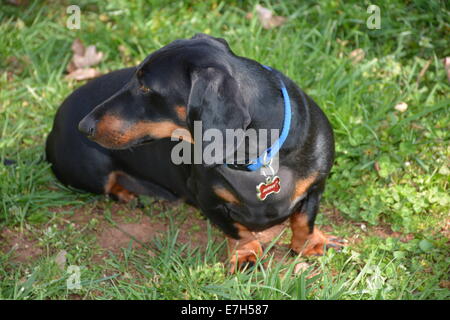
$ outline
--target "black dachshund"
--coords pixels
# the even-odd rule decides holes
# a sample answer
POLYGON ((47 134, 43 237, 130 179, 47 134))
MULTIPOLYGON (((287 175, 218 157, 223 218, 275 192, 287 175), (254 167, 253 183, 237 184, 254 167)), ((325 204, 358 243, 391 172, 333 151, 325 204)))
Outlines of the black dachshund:
POLYGON ((72 93, 59 108, 46 147, 47 157, 57 178, 64 184, 98 194, 109 194, 124 202, 131 200, 138 194, 150 195, 171 200, 182 199, 195 206, 228 236, 232 268, 254 263, 262 253, 262 249, 253 232, 263 230, 290 218, 292 233, 291 250, 304 255, 321 255, 326 246, 341 247, 340 241, 326 236, 314 227, 320 199, 334 159, 334 141, 331 127, 326 117, 313 100, 297 87, 295 83, 281 73, 252 60, 234 55, 225 40, 201 34, 189 39, 177 40, 149 55, 139 66, 115 71, 89 82, 72 93), (236 139, 236 145, 232 150, 228 149, 210 164, 173 163, 173 148, 181 143, 203 151, 210 145, 203 141, 197 141, 194 132, 196 121, 201 121, 203 131, 214 129, 225 136, 227 129, 255 130, 266 129, 278 129, 281 133, 276 141, 254 160, 248 154, 242 163, 223 164, 240 146, 249 144, 246 139, 236 139), (270 159, 278 158, 278 170, 273 170, 270 159), (173 132, 178 132, 181 142, 173 138, 173 132))

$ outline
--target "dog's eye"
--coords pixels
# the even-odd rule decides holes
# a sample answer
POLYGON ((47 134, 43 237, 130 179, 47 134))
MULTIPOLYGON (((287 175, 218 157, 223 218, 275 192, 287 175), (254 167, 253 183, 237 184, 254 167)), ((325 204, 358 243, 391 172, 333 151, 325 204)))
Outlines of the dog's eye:
POLYGON ((152 90, 144 85, 141 85, 139 88, 139 90, 143 93, 148 93, 152 90))

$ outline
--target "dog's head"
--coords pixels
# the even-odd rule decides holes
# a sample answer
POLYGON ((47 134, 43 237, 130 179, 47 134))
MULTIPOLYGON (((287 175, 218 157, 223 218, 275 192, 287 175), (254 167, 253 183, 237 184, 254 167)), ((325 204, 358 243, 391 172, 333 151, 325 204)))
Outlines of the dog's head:
MULTIPOLYGON (((188 40, 177 40, 150 55, 139 65, 130 81, 114 95, 99 105, 79 123, 79 130, 92 140, 107 148, 114 149, 124 149, 137 145, 164 138, 170 138, 175 129, 184 128, 188 134, 182 135, 183 139, 193 142, 194 121, 201 121, 203 129, 218 129, 225 136, 225 129, 246 129, 250 122, 250 116, 237 81, 233 76, 233 69, 230 65, 234 56, 230 50, 225 40, 199 34, 188 40)), ((203 147, 207 146, 201 141, 203 147)))

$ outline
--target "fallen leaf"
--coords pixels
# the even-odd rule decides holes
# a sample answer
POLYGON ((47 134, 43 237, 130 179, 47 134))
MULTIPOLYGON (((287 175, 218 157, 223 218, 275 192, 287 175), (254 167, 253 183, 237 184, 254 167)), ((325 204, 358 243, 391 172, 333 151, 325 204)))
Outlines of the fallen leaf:
POLYGON ((378 162, 376 160, 374 163, 374 168, 378 173, 380 170, 380 166, 378 162))
POLYGON ((421 70, 418 76, 416 82, 418 86, 421 80, 424 76, 431 64, 432 60, 428 60, 424 66, 421 70))
POLYGON ((408 106, 405 102, 401 102, 399 103, 394 107, 395 109, 396 110, 403 113, 404 112, 407 110, 408 106))
POLYGON ((263 28, 268 29, 269 29, 280 26, 286 22, 288 18, 281 16, 275 16, 271 10, 262 6, 258 4, 255 8, 256 11, 259 19, 262 24, 263 28))
POLYGON ((30 60, 28 56, 21 56, 17 57, 13 56, 7 56, 5 60, 6 69, 3 71, 6 71, 7 79, 8 81, 12 80, 15 76, 20 75, 27 67, 30 63, 30 60))
POLYGON ((99 76, 101 73, 95 69, 90 67, 97 65, 101 61, 103 57, 103 52, 97 52, 96 46, 92 45, 85 48, 85 47, 80 39, 75 39, 72 44, 71 48, 73 52, 73 56, 70 62, 67 67, 67 72, 69 73, 65 78, 79 81, 93 78, 99 76))
POLYGON ((6 58, 5 62, 8 67, 12 72, 20 74, 23 70, 23 67, 18 58, 14 56, 10 56, 6 58), (19 72, 18 70, 19 68, 19 72))
POLYGON ((72 44, 71 48, 74 54, 74 55, 78 55, 80 56, 84 55, 85 51, 85 47, 82 42, 78 37, 77 40, 76 38, 72 44))
POLYGON ((349 57, 352 61, 353 64, 356 64, 360 62, 364 59, 365 55, 365 53, 363 49, 359 48, 357 49, 356 49, 351 52, 350 51, 349 57))
POLYGON ((94 68, 84 68, 82 69, 77 69, 66 76, 65 78, 70 80, 70 79, 79 81, 84 80, 91 79, 100 76, 101 74, 99 71, 94 68))
POLYGON ((74 65, 73 61, 70 61, 68 65, 67 66, 66 70, 69 74, 77 70, 76 66, 74 65))
POLYGON ((15 6, 24 6, 28 5, 28 0, 7 0, 7 3, 15 6))
POLYGON ((55 262, 61 270, 64 270, 65 268, 66 262, 67 258, 66 260, 67 251, 65 250, 60 250, 55 258, 55 262))
POLYGON ((80 55, 74 54, 73 59, 74 65, 78 68, 83 68, 90 67, 96 65, 101 61, 103 57, 103 53, 101 52, 97 52, 95 47, 96 46, 92 45, 87 47, 84 53, 84 55, 80 55))
POLYGON ((302 273, 306 271, 310 266, 309 264, 304 262, 299 262, 301 263, 297 263, 294 268, 294 274, 302 273))
POLYGON ((441 282, 440 280, 439 286, 442 288, 450 289, 450 281, 448 280, 442 280, 441 282))
POLYGON ((360 227, 363 232, 367 232, 367 226, 364 224, 362 223, 361 222, 360 227))
POLYGON ((447 73, 447 77, 449 82, 450 82, 450 57, 447 57, 443 59, 444 66, 447 73))
MULTIPOLYGON (((74 56, 83 56, 85 52, 85 48, 82 42, 79 38, 76 38, 72 44, 71 48, 74 54, 74 56)), ((77 68, 72 58, 67 67, 67 72, 69 73, 74 72, 77 68)))

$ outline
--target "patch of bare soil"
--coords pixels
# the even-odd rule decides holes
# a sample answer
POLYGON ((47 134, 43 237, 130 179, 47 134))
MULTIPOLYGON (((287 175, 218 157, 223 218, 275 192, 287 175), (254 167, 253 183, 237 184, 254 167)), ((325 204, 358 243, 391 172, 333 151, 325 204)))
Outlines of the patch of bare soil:
POLYGON ((441 226, 440 231, 449 241, 450 243, 450 218, 443 220, 442 227, 441 226))
POLYGON ((362 242, 364 238, 368 236, 377 237, 382 239, 393 238, 397 238, 402 242, 406 242, 410 241, 415 238, 413 234, 406 234, 398 232, 393 231, 389 225, 385 223, 381 223, 377 226, 369 226, 364 223, 357 223, 355 222, 351 224, 364 232, 355 232, 353 236, 352 235, 348 240, 350 244, 354 243, 355 244, 362 242))
POLYGON ((43 254, 43 250, 38 246, 38 241, 31 236, 28 231, 21 232, 13 229, 5 228, 0 233, 0 251, 7 253, 12 251, 11 259, 13 262, 24 263, 29 262, 43 254))
MULTIPOLYGON (((161 236, 165 234, 169 231, 169 218, 161 220, 154 220, 143 214, 141 209, 129 210, 125 209, 126 215, 136 215, 140 216, 139 221, 132 223, 121 221, 121 218, 116 219, 115 213, 119 210, 123 210, 126 205, 114 204, 111 210, 114 220, 119 221, 115 226, 107 225, 102 224, 97 235, 98 243, 102 248, 113 252, 118 255, 122 248, 127 248, 133 239, 133 248, 141 248, 143 244, 147 244, 155 237, 161 236)), ((202 218, 195 208, 189 207, 182 213, 177 213, 177 205, 166 202, 158 203, 163 211, 170 209, 174 210, 174 214, 181 214, 185 217, 174 223, 178 231, 177 241, 181 244, 187 244, 193 247, 197 247, 201 250, 206 247, 208 241, 207 226, 207 220, 202 218)), ((254 234, 263 245, 267 245, 284 230, 286 224, 281 224, 268 229, 254 234)), ((214 239, 219 242, 224 240, 225 236, 216 229, 213 233, 214 239)), ((76 215, 73 218, 83 220, 80 216, 76 215)), ((122 218, 124 213, 122 211, 122 218)))
MULTIPOLYGON (((405 242, 411 241, 415 235, 398 232, 393 231, 390 225, 384 222, 379 222, 378 226, 370 226, 366 223, 356 222, 352 222, 345 219, 337 209, 334 208, 326 213, 327 217, 336 225, 341 225, 346 223, 364 232, 355 232, 354 235, 347 239, 350 244, 355 243, 359 243, 367 236, 371 236, 378 237, 384 239, 389 238, 398 238, 400 241, 405 242)), ((331 232, 331 226, 323 226, 324 231, 331 232)))
MULTIPOLYGON (((178 232, 177 242, 204 249, 208 243, 207 222, 195 208, 164 201, 155 201, 143 208, 138 207, 128 204, 113 203, 105 201, 99 201, 79 207, 64 206, 49 210, 57 214, 56 224, 59 230, 70 232, 69 225, 76 230, 81 231, 81 237, 95 235, 96 243, 102 250, 93 258, 93 263, 100 263, 107 256, 110 251, 120 258, 122 254, 122 249, 129 247, 131 240, 133 248, 137 249, 148 246, 154 238, 164 236, 169 231, 171 217, 178 232), (95 221, 94 227, 85 227, 95 221)), ((12 260, 23 264, 29 262, 43 254, 43 249, 38 246, 39 231, 32 233, 28 231, 21 233, 17 230, 5 228, 0 233, 0 251, 5 252, 13 251, 12 260)), ((331 210, 325 213, 332 224, 348 224, 357 228, 364 229, 365 233, 355 232, 355 236, 349 239, 349 245, 359 243, 364 234, 382 238, 393 237, 399 238, 403 241, 411 240, 412 235, 406 235, 393 231, 386 223, 375 227, 361 227, 361 223, 354 223, 344 219, 337 210, 331 210)), ((264 247, 269 245, 273 239, 279 236, 289 225, 288 221, 261 232, 256 232, 255 235, 264 247)), ((277 260, 281 260, 290 251, 286 242, 288 235, 284 234, 270 252, 277 260)), ((213 233, 214 240, 220 242, 225 239, 224 235, 214 228, 213 233)), ((332 226, 323 225, 319 228, 327 233, 333 234, 332 226)), ((226 261, 225 253, 221 260, 226 261)), ((149 250, 150 255, 156 254, 149 250)), ((55 226, 55 219, 51 223, 55 226)), ((42 229, 48 227, 43 225, 42 229)))
POLYGON ((411 241, 415 237, 411 234, 405 234, 398 232, 393 231, 390 226, 386 224, 382 224, 382 225, 374 227, 371 228, 371 234, 384 239, 389 237, 396 238, 400 239, 400 241, 405 242, 411 241))
POLYGON ((98 242, 101 247, 105 249, 117 252, 122 248, 127 248, 131 240, 133 241, 133 248, 138 248, 142 247, 142 244, 150 241, 159 233, 164 230, 164 226, 152 223, 148 217, 144 217, 137 223, 120 223, 113 227, 105 228, 98 236, 98 242))
MULTIPOLYGON (((108 203, 100 201, 79 207, 66 206, 51 208, 50 211, 57 214, 57 219, 50 223, 63 232, 69 232, 69 226, 81 231, 82 236, 94 235, 101 250, 99 254, 93 257, 93 263, 99 263, 111 252, 120 258, 122 254, 122 249, 128 248, 131 242, 133 248, 138 249, 149 244, 156 237, 161 237, 169 231, 170 225, 169 217, 157 214, 170 210, 179 217, 174 223, 178 231, 177 241, 181 244, 187 244, 193 247, 197 247, 201 250, 206 247, 208 241, 207 220, 202 217, 195 208, 184 206, 181 210, 179 205, 163 201, 156 201, 151 204, 152 215, 146 215, 144 209, 118 203, 108 203), (91 228, 85 228, 95 219, 95 226, 91 228), (106 210, 110 216, 110 220, 105 217, 106 210), (154 219, 153 214, 158 217, 154 219)), ((12 260, 21 263, 27 263, 42 255, 43 251, 38 245, 39 232, 32 233, 26 230, 22 233, 12 229, 6 228, 0 232, 0 251, 5 252, 13 251, 12 260)), ((285 229, 288 224, 281 224, 264 231, 255 233, 256 237, 263 245, 267 245, 285 229)), ((273 248, 272 252, 277 258, 285 255, 288 249, 286 246, 278 245, 273 248)), ((220 243, 226 238, 215 228, 213 234, 214 239, 220 243)), ((226 256, 222 256, 223 260, 226 261, 226 256)), ((44 225, 43 230, 48 226, 44 225)), ((150 250, 149 254, 153 254, 150 250)))
MULTIPOLYGON (((156 237, 161 237, 169 231, 170 225, 170 217, 159 214, 170 210, 173 214, 175 227, 179 230, 177 241, 183 244, 188 244, 193 247, 205 248, 208 240, 206 219, 202 219, 196 209, 191 207, 182 207, 175 203, 170 203, 166 201, 156 201, 142 209, 129 204, 111 203, 107 206, 104 202, 100 201, 92 205, 87 205, 78 208, 64 207, 51 209, 53 213, 73 212, 73 214, 60 217, 59 228, 64 229, 70 224, 77 229, 81 229, 95 219, 95 228, 90 228, 87 232, 96 236, 98 246, 102 249, 102 253, 94 257, 94 262, 99 262, 106 257, 109 251, 118 257, 122 257, 122 249, 128 248, 131 242, 134 249, 145 247, 156 237), (109 220, 105 215, 108 210, 109 220), (146 213, 150 208, 152 213, 146 213)), ((153 254, 150 250, 149 254, 153 254)))

